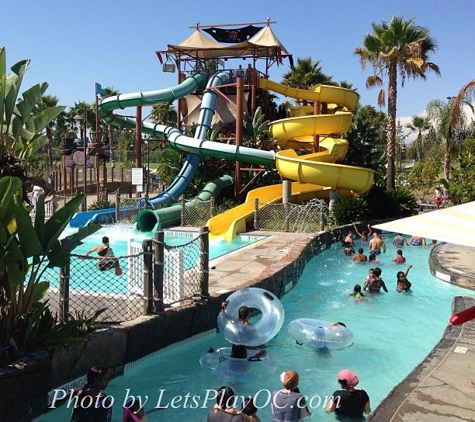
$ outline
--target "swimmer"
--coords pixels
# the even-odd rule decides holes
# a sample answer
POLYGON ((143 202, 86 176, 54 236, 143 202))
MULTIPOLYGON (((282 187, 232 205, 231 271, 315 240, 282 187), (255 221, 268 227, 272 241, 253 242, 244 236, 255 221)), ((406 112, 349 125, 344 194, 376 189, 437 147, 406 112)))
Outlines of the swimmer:
POLYGON ((416 236, 412 236, 409 242, 412 246, 419 246, 426 245, 426 241, 424 237, 416 236))
POLYGON ((397 292, 408 291, 410 291, 412 284, 407 278, 407 275, 409 271, 412 267, 412 265, 409 265, 405 272, 401 271, 400 270, 397 274, 397 292))
POLYGON ((356 234, 360 236, 360 239, 362 243, 368 243, 368 239, 371 234, 372 234, 372 230, 370 224, 367 224, 368 231, 362 231, 361 233, 357 231, 356 225, 357 224, 353 223, 353 226, 355 230, 356 234))
POLYGON ((408 245, 409 247, 409 243, 408 243, 406 238, 401 234, 403 233, 399 233, 398 235, 393 238, 392 244, 397 247, 403 247, 404 245, 408 245))
POLYGON ((391 262, 397 264, 403 264, 406 262, 406 258, 403 255, 403 253, 401 249, 398 249, 397 251, 397 255, 393 258, 391 262))
POLYGON ((374 253, 370 253, 368 260, 368 262, 375 262, 373 263, 380 262, 376 259, 376 255, 374 253))
POLYGON ((358 253, 354 255, 353 256, 352 260, 358 262, 366 262, 368 259, 364 252, 363 248, 359 248, 358 251, 358 253))
POLYGON ((370 241, 369 244, 370 252, 376 255, 379 255, 383 250, 383 253, 386 253, 386 246, 384 240, 378 236, 378 233, 373 233, 373 237, 370 241))
POLYGON ((365 296, 362 292, 362 288, 360 284, 355 284, 353 292, 349 295, 352 296, 353 296, 355 300, 361 300, 365 296))
POLYGON ((364 286, 364 290, 373 293, 380 293, 381 287, 387 294, 388 290, 385 284, 385 283, 381 277, 382 270, 378 267, 376 267, 373 271, 373 277, 366 280, 364 286))
POLYGON ((246 306, 241 306, 239 309, 239 322, 242 324, 246 325, 250 325, 249 319, 251 315, 250 309, 246 306))

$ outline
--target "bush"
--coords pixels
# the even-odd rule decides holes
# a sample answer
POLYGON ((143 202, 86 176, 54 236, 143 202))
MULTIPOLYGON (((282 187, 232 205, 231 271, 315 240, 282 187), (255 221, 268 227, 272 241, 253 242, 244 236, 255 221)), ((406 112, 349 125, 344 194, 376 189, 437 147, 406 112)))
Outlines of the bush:
POLYGON ((388 192, 383 188, 374 186, 370 191, 366 199, 370 211, 371 219, 400 218, 410 216, 416 214, 417 204, 416 199, 412 193, 405 187, 399 187, 388 192))
POLYGON ((350 224, 356 221, 363 221, 368 220, 370 214, 369 211, 368 205, 364 198, 353 196, 338 198, 334 203, 331 209, 331 218, 336 225, 343 225, 350 224))

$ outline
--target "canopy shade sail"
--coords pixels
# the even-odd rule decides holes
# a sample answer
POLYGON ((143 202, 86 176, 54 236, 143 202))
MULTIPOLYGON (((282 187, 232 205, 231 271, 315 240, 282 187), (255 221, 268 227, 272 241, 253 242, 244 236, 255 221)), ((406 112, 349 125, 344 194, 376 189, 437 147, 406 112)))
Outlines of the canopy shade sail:
POLYGON ((391 232, 411 235, 415 235, 444 242, 471 247, 475 247, 475 201, 469 203, 455 206, 448 208, 433 211, 373 226, 378 229, 391 232))

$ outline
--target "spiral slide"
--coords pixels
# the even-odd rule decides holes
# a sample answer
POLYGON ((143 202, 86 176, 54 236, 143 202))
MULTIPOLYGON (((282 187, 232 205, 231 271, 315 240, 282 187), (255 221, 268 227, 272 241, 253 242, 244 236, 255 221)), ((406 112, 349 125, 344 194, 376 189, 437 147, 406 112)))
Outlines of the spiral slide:
MULTIPOLYGON (((344 159, 348 149, 347 140, 325 136, 320 138, 320 152, 303 155, 298 155, 295 149, 300 149, 307 144, 312 143, 315 135, 328 135, 346 132, 351 124, 352 118, 351 110, 355 108, 358 102, 358 94, 345 88, 321 85, 317 85, 311 90, 305 90, 290 88, 267 79, 259 79, 260 88, 267 89, 292 98, 327 103, 330 110, 334 110, 333 114, 313 115, 313 107, 306 106, 293 108, 291 112, 292 118, 278 120, 270 124, 269 130, 277 145, 285 149, 276 153, 275 164, 280 175, 284 178, 296 181, 292 185, 291 195, 294 202, 306 198, 328 198, 330 190, 337 190, 341 196, 356 195, 365 195, 373 185, 374 172, 364 168, 335 164, 344 159)), ((246 221, 252 220, 254 209, 254 202, 257 197, 260 202, 271 203, 280 202, 283 194, 281 184, 256 189, 248 193, 245 203, 213 218, 208 221, 211 234, 231 239, 238 233, 246 230, 246 221)))

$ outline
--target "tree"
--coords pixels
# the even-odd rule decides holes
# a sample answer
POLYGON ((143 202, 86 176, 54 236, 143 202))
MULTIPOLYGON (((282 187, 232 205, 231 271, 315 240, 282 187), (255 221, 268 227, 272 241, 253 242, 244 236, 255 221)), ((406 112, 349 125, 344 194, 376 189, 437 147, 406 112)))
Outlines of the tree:
POLYGON ((405 127, 411 130, 412 133, 417 133, 417 137, 415 140, 416 155, 418 162, 421 158, 422 154, 423 143, 423 139, 422 133, 428 131, 432 127, 430 121, 428 117, 417 116, 413 116, 411 123, 406 124, 405 127))
POLYGON ((49 85, 45 82, 36 84, 19 95, 23 78, 29 66, 30 60, 22 60, 11 67, 12 73, 7 76, 6 71, 6 49, 0 47, 0 176, 19 176, 23 183, 28 182, 24 170, 30 161, 35 159, 37 154, 49 141, 46 131, 51 122, 65 109, 61 106, 41 106, 41 101, 49 85))
POLYGON ((457 140, 457 134, 464 132, 466 115, 463 109, 464 104, 473 110, 473 106, 468 102, 461 99, 454 106, 455 100, 449 97, 447 102, 440 100, 432 100, 427 106, 427 113, 428 117, 432 122, 435 128, 438 138, 441 139, 444 146, 444 167, 443 165, 444 178, 447 182, 450 178, 451 155, 457 140), (453 108, 457 109, 456 113, 453 108))
POLYGON ((283 79, 282 84, 290 87, 302 89, 308 89, 312 86, 318 84, 336 85, 332 81, 332 77, 323 73, 320 61, 313 62, 311 56, 306 58, 297 58, 297 65, 290 71, 283 75, 283 79))
MULTIPOLYGON (((49 142, 47 143, 48 161, 49 166, 53 166, 53 151, 54 147, 53 138, 53 132, 56 125, 56 119, 54 119, 47 124, 45 128, 47 137, 49 142)), ((37 112, 41 114, 41 111, 46 109, 51 108, 57 107, 59 100, 56 96, 48 95, 43 95, 40 100, 40 101, 37 105, 37 112)), ((58 116, 58 119, 61 115, 61 112, 58 116)))
MULTIPOLYGON (((354 53, 360 57, 361 66, 365 70, 367 62, 371 64, 374 73, 367 78, 366 87, 371 88, 375 86, 384 86, 386 75, 388 79, 387 134, 387 190, 395 189, 395 153, 396 131, 397 101, 398 73, 401 77, 402 87, 407 78, 417 78, 426 79, 426 73, 431 70, 440 76, 439 66, 429 61, 429 54, 437 49, 436 41, 430 35, 428 29, 413 25, 414 19, 406 21, 399 17, 393 17, 389 24, 384 21, 380 24, 372 23, 373 33, 366 35, 363 40, 363 46, 355 49, 354 53)), ((385 103, 385 91, 383 87, 378 94, 378 104, 383 107, 385 103)))

